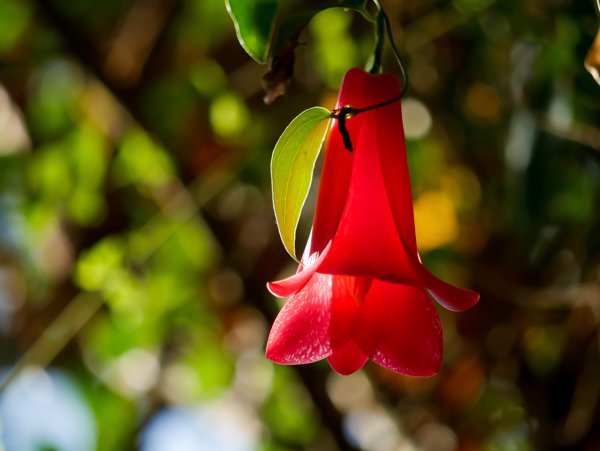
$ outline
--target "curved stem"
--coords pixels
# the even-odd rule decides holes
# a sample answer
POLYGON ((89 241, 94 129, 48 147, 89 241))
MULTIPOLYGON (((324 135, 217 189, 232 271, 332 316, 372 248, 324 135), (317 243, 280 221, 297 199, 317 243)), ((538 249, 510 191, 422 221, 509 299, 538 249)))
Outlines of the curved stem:
MULTIPOLYGON (((378 10, 377 14, 376 31, 376 45, 371 66, 369 70, 370 73, 379 73, 381 70, 381 59, 384 37, 384 27, 396 60, 399 66, 402 80, 402 88, 400 96, 403 96, 408 87, 408 76, 404 67, 400 53, 395 43, 389 18, 383 9, 379 0, 372 0, 378 10)), ((599 6, 600 8, 600 0, 596 0, 599 6)))
POLYGON ((368 70, 369 73, 374 74, 381 73, 382 69, 382 59, 383 47, 385 39, 385 26, 384 19, 382 13, 380 9, 376 17, 375 41, 376 43, 372 59, 370 62, 370 67, 368 70))
POLYGON ((408 76, 404 67, 400 53, 396 45, 394 40, 390 22, 389 18, 385 12, 382 9, 381 12, 385 22, 387 34, 395 57, 400 68, 403 84, 402 89, 400 95, 403 96, 408 88, 408 76))
POLYGON ((600 0, 596 0, 596 9, 598 14, 600 15, 600 0))

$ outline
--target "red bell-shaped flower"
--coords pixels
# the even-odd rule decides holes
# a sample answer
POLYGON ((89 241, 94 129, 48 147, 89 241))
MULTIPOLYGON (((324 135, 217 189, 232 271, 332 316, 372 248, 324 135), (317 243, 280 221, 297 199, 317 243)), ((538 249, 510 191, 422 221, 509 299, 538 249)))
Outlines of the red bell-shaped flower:
MULTIPOLYGON (((360 369, 369 358, 381 366, 403 374, 427 376, 437 373, 441 365, 443 345, 441 324, 436 310, 428 294, 447 309, 458 311, 466 310, 478 302, 479 295, 475 292, 455 287, 438 279, 422 265, 417 251, 412 201, 400 102, 396 101, 385 106, 366 111, 348 120, 346 125, 354 147, 353 153, 346 150, 336 120, 328 138, 313 227, 298 272, 285 280, 269 283, 268 288, 275 296, 290 297, 276 319, 267 342, 267 357, 281 364, 303 364, 326 358, 339 374, 350 374, 360 369)), ((352 69, 344 76, 337 107, 348 105, 358 109, 385 102, 399 95, 401 86, 392 74, 371 75, 359 69, 352 69)))

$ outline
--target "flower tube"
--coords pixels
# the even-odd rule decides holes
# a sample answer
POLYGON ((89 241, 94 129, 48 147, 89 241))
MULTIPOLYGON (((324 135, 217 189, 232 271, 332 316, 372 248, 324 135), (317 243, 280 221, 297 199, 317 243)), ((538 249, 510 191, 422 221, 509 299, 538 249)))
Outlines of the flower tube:
MULTIPOLYGON (((417 250, 412 200, 400 101, 356 115, 345 122, 354 148, 353 153, 346 150, 335 120, 328 139, 312 231, 297 273, 286 279, 268 284, 269 289, 275 296, 290 297, 275 320, 267 344, 267 357, 281 364, 304 364, 326 358, 336 372, 349 375, 361 368, 368 359, 390 370, 408 375, 429 376, 438 372, 441 365, 443 343, 441 323, 431 297, 449 310, 462 311, 474 306, 480 297, 477 293, 447 284, 429 272, 422 264, 417 250)), ((358 109, 386 102, 400 94, 400 84, 392 74, 369 74, 359 69, 351 69, 345 76, 340 90, 338 108, 348 105, 358 109)))

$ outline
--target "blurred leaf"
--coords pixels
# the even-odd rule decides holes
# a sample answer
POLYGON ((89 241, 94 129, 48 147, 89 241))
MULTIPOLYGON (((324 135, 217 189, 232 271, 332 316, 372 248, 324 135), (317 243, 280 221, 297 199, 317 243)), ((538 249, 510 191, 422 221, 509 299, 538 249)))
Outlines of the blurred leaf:
POLYGON ((27 114, 33 134, 41 138, 55 137, 69 130, 77 119, 80 113, 78 109, 85 80, 83 73, 79 67, 69 61, 56 58, 50 61, 40 68, 31 81, 31 94, 27 106, 27 114))
POLYGON ((170 180, 174 172, 173 164, 169 154, 161 147, 151 140, 149 136, 138 128, 129 132, 124 138, 121 144, 121 148, 115 162, 115 175, 121 184, 133 183, 154 186, 161 186, 170 180))
POLYGON ((249 55, 259 63, 265 63, 268 55, 269 45, 277 13, 278 5, 278 0, 226 0, 227 9, 234 23, 239 42, 249 55))
POLYGON ((170 74, 169 75, 154 81, 147 88, 141 100, 142 115, 153 124, 152 134, 159 137, 162 143, 171 148, 176 145, 176 138, 186 129, 190 117, 197 107, 197 96, 193 85, 187 82, 188 75, 184 73, 170 74))
POLYGON ((318 67, 329 86, 335 90, 338 86, 340 80, 348 68, 360 64, 357 60, 358 53, 356 43, 351 34, 352 16, 338 8, 332 8, 318 14, 310 23, 310 29, 315 39, 314 49, 318 59, 318 67))
POLYGON ((81 225, 93 225, 100 219, 105 207, 104 198, 98 193, 93 190, 90 190, 78 188, 72 192, 67 204, 67 211, 69 218, 74 222, 81 225))
POLYGON ((110 280, 118 269, 122 267, 124 256, 124 244, 119 238, 111 237, 107 237, 83 253, 78 261, 75 276, 76 283, 82 288, 89 291, 101 290, 106 287, 110 280))
POLYGON ((128 252, 132 259, 140 264, 153 257, 152 262, 158 268, 165 271, 176 271, 180 277, 185 276, 197 277, 197 271, 208 268, 211 264, 217 251, 211 239, 210 232, 202 222, 194 221, 174 222, 162 217, 153 221, 140 230, 132 233, 129 237, 128 246, 128 252))
POLYGON ((100 384, 86 373, 87 378, 81 378, 85 385, 85 393, 90 405, 94 412, 98 427, 98 436, 97 451, 109 451, 117 449, 123 449, 127 444, 135 430, 135 407, 132 402, 110 390, 104 384, 100 384), (110 422, 105 420, 110 418, 110 422))
POLYGON ((295 252, 295 234, 301 211, 310 187, 314 166, 329 124, 325 119, 331 118, 331 114, 327 109, 320 107, 313 107, 301 113, 286 128, 276 144, 271 161, 271 169, 273 201, 279 231, 284 245, 289 254, 296 259, 295 252))
POLYGON ((80 225, 92 225, 101 219, 105 206, 101 191, 106 167, 105 144, 103 137, 95 128, 84 125, 75 130, 69 138, 71 164, 74 186, 66 205, 69 218, 80 225))
POLYGON ((16 45, 28 26, 30 15, 30 7, 29 3, 16 0, 2 0, 0 3, 0 55, 6 54, 16 45))
POLYGON ((319 423, 312 411, 312 407, 307 394, 293 377, 293 373, 287 367, 275 366, 272 394, 263 406, 263 418, 276 437, 287 443, 305 445, 311 442, 318 431, 319 423))
MULTIPOLYGON (((177 27, 178 40, 186 49, 198 51, 205 55, 210 50, 220 48, 226 39, 230 38, 234 31, 231 26, 231 18, 223 4, 223 0, 195 0, 183 2, 179 5, 180 11, 177 22, 177 27)), ((183 60, 187 65, 187 57, 182 53, 183 60)))
MULTIPOLYGON (((179 224, 174 234, 171 255, 177 254, 182 267, 193 271, 206 269, 212 264, 218 251, 211 239, 211 234, 206 225, 198 221, 190 221, 186 223, 179 224)), ((172 263, 172 267, 176 267, 176 262, 168 259, 164 252, 160 255, 172 263)))
POLYGON ((571 71, 579 72, 580 68, 580 62, 576 59, 578 52, 576 48, 581 37, 580 24, 577 20, 562 14, 555 17, 555 29, 551 40, 547 46, 545 46, 542 55, 543 66, 541 68, 542 72, 549 71, 552 76, 559 77, 564 76, 567 71, 571 71))
POLYGON ((164 339, 159 328, 155 327, 155 324, 139 324, 135 325, 125 322, 117 315, 112 312, 105 312, 96 316, 92 322, 87 326, 82 339, 84 344, 84 352, 87 356, 86 361, 90 363, 91 368, 100 378, 109 366, 115 363, 115 360, 132 349, 139 347, 144 348, 153 348, 164 339))
POLYGON ((195 362, 196 362, 195 368, 200 379, 204 394, 210 397, 216 394, 227 387, 231 382, 234 372, 234 363, 232 357, 223 348, 219 342, 211 343, 204 341, 200 347, 196 350, 195 362))
POLYGON ((193 68, 190 72, 189 77, 192 84, 197 91, 202 95, 208 97, 213 97, 223 91, 227 84, 227 77, 222 67, 214 59, 206 59, 193 68))
POLYGON ((66 198, 73 187, 73 181, 68 167, 65 163, 66 156, 68 155, 68 143, 64 140, 52 144, 47 147, 39 149, 34 158, 29 161, 28 174, 29 183, 33 190, 38 196, 38 201, 54 205, 62 201, 66 198))
POLYGON ((37 202, 45 205, 50 208, 56 209, 65 205, 69 218, 80 225, 88 225, 98 219, 104 208, 104 201, 101 195, 101 188, 103 184, 106 164, 104 140, 98 131, 88 126, 82 125, 47 147, 39 149, 29 163, 28 172, 29 184, 37 196, 37 202))

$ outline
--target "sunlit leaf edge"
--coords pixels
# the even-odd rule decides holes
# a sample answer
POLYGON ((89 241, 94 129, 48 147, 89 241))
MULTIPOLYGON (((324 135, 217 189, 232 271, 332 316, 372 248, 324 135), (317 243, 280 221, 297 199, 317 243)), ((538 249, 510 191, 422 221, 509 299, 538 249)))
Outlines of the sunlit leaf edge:
POLYGON ((322 107, 314 107, 301 112, 286 128, 275 145, 271 162, 271 169, 273 204, 279 232, 284 246, 289 254, 297 260, 295 249, 295 237, 298 221, 312 181, 314 166, 327 131, 329 122, 324 119, 331 118, 331 112, 322 107))
POLYGON ((279 5, 279 0, 225 0, 226 8, 234 24, 237 38, 244 50, 256 61, 262 64, 266 63, 273 34, 275 22, 279 5), (247 20, 251 11, 254 11, 259 3, 262 8, 261 13, 255 15, 267 24, 263 30, 267 33, 261 33, 261 27, 257 23, 247 20), (261 40, 260 34, 265 34, 261 40), (252 43, 253 38, 257 41, 252 43))

